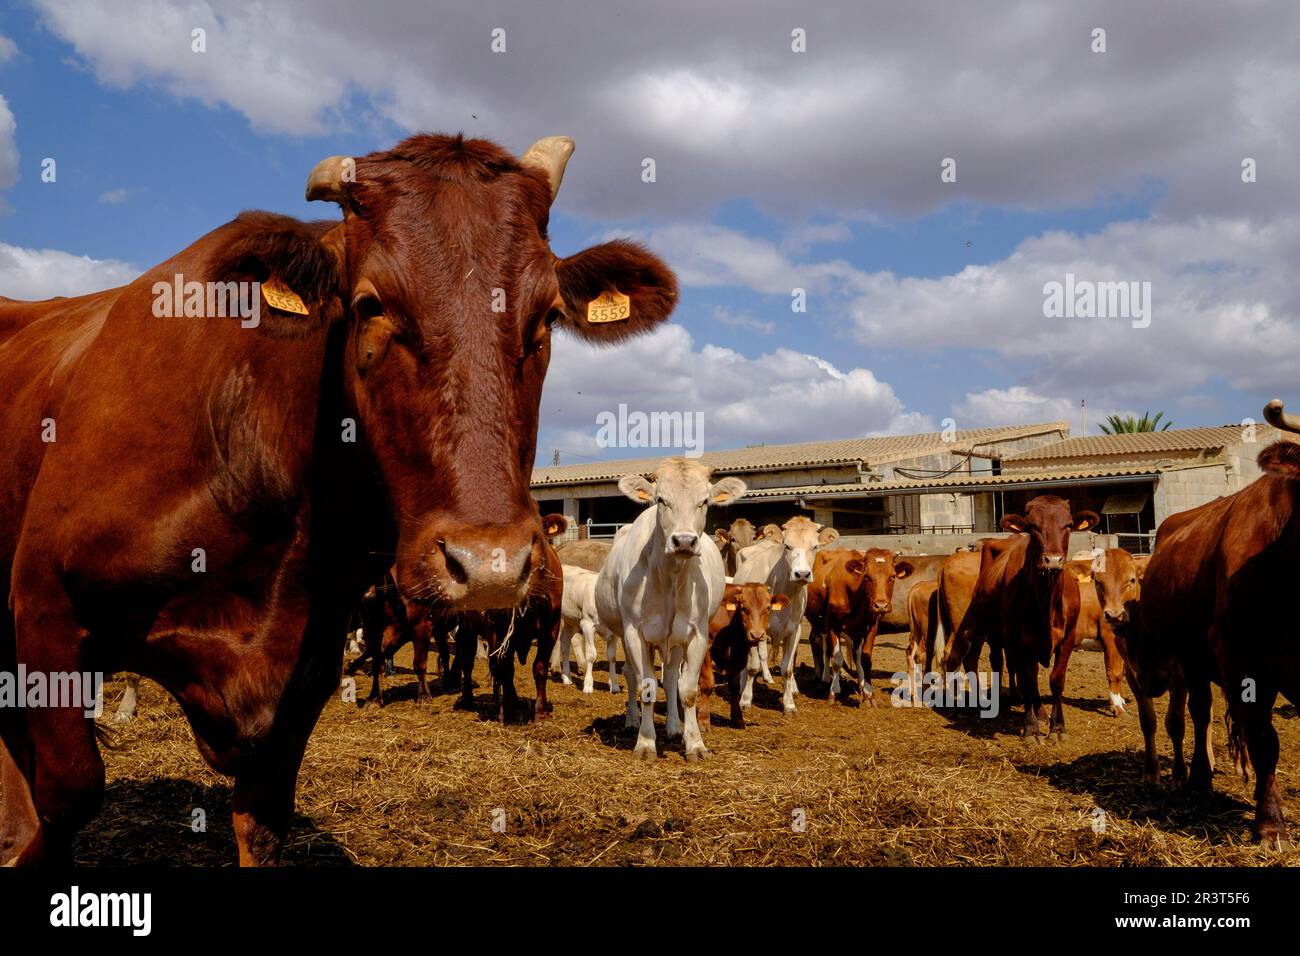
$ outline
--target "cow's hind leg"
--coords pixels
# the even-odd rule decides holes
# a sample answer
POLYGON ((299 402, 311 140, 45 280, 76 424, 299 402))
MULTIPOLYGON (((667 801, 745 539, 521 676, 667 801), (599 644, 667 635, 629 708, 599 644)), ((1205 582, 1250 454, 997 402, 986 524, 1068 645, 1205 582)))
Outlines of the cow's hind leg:
POLYGON ((666 696, 666 733, 669 740, 683 736, 683 724, 680 712, 680 703, 679 695, 682 667, 685 656, 685 644, 673 642, 669 647, 667 659, 664 666, 664 681, 666 696))
POLYGON ((1159 783, 1160 772, 1156 736, 1158 723, 1152 699, 1142 690, 1140 684, 1132 670, 1126 666, 1125 670, 1126 678, 1138 709, 1139 720, 1144 742, 1144 764, 1142 777, 1143 783, 1154 784, 1159 783))
POLYGON ((128 723, 134 719, 138 704, 139 675, 128 674, 125 679, 127 685, 114 715, 114 721, 120 723, 128 723))
POLYGON ((1185 728, 1187 693, 1186 686, 1180 681, 1171 686, 1169 692, 1169 704, 1165 718, 1166 732, 1170 739, 1173 753, 1171 784, 1179 789, 1186 784, 1188 776, 1183 750, 1185 728))
POLYGON ((1212 709, 1212 689, 1209 680, 1195 680, 1188 683, 1188 705, 1193 727, 1193 751, 1188 784, 1190 790, 1204 792, 1212 789, 1213 760, 1211 731, 1212 709))

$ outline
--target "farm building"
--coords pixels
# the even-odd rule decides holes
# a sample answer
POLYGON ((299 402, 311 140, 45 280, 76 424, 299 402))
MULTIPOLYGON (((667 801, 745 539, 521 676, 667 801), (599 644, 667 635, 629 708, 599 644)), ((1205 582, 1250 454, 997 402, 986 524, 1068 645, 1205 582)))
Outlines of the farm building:
MULTIPOLYGON (((738 504, 710 516, 710 528, 742 516, 758 526, 802 513, 847 535, 916 537, 977 535, 996 531, 1002 514, 1019 512, 1031 497, 1054 493, 1102 516, 1101 532, 1119 535, 1120 544, 1139 552, 1148 550, 1151 533, 1166 516, 1240 489, 1259 475, 1254 456, 1279 434, 1265 424, 1182 429, 1148 433, 1071 437, 1065 421, 970 430, 760 446, 707 453, 700 458, 718 474, 745 479, 750 489, 738 504)), ((606 536, 635 517, 639 507, 619 493, 617 481, 624 474, 651 474, 660 456, 535 468, 531 488, 544 513, 563 512, 581 535, 606 536)))

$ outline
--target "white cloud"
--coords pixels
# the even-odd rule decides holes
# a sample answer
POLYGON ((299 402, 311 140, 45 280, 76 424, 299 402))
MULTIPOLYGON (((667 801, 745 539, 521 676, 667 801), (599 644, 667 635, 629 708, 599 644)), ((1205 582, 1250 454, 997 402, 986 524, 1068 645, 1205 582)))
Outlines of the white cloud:
POLYGON ((101 193, 97 201, 102 204, 116 205, 125 202, 129 195, 129 190, 125 188, 117 188, 101 193))
POLYGON ((723 306, 716 306, 713 311, 713 316, 716 321, 729 327, 743 330, 763 335, 772 335, 775 330, 775 322, 768 320, 760 320, 746 312, 738 312, 723 306))
POLYGON ((141 271, 129 264, 114 260, 100 260, 51 249, 36 250, 0 243, 0 294, 16 299, 41 299, 57 296, 76 296, 113 287, 133 280, 141 271))
POLYGON ((0 190, 10 188, 17 180, 17 176, 19 156, 15 139, 16 127, 15 120, 4 97, 0 95, 0 190))
POLYGON ((731 349, 710 344, 697 348, 686 328, 672 324, 613 349, 598 349, 561 334, 557 339, 543 397, 539 461, 548 462, 553 448, 591 457, 625 457, 641 455, 640 449, 602 449, 595 444, 597 414, 626 403, 631 411, 702 412, 704 416, 704 451, 740 446, 753 442, 778 443, 930 430, 934 427, 927 417, 906 411, 890 385, 862 367, 843 371, 824 359, 784 348, 750 359, 731 349))
POLYGON ((791 7, 777 0, 752 0, 742 16, 719 18, 711 6, 689 0, 562 7, 531 3, 429 6, 424 0, 401 0, 360 9, 352 0, 162 0, 126 5, 89 0, 36 0, 48 28, 69 42, 103 82, 118 87, 147 83, 243 113, 255 127, 297 134, 371 125, 380 116, 406 127, 479 131, 519 149, 539 135, 563 132, 579 142, 567 195, 571 208, 607 217, 696 215, 733 196, 853 218, 877 209, 917 213, 953 200, 1058 207, 1167 182, 1166 213, 1271 216, 1300 200, 1300 182, 1286 173, 1300 145, 1296 60, 1300 7, 1289 0, 1260 0, 1243 11, 1215 0, 1183 0, 1176 30, 1142 4, 1111 0, 1081 6, 971 5, 965 0, 903 5, 817 4, 794 17, 807 31, 807 53, 790 52, 791 7), (1243 190, 1238 162, 1248 154, 1260 163, 1260 183, 1243 190), (1101 21, 1108 27, 1109 53, 1090 53, 1090 30, 1101 21), (939 161, 958 159, 957 183, 939 183, 939 161), (191 53, 190 30, 208 30, 208 53, 191 53), (658 182, 640 183, 641 159, 656 158, 658 182), (507 52, 490 52, 490 29, 507 30, 507 52))
POLYGON ((12 40, 0 34, 0 64, 5 63, 15 55, 17 51, 17 47, 12 40))

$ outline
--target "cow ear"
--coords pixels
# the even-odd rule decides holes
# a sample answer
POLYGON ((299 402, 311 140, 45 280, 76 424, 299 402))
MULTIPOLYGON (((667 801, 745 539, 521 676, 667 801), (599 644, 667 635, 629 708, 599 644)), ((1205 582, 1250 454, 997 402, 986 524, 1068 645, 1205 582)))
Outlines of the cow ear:
POLYGON ((709 498, 711 504, 721 506, 728 505, 743 496, 746 490, 746 483, 738 478, 726 477, 713 484, 710 489, 709 498))
POLYGON ((779 593, 771 598, 770 609, 774 611, 781 611, 789 606, 789 599, 787 595, 779 593))
POLYGON ((1300 479, 1300 444, 1287 440, 1272 443, 1262 451, 1257 458, 1258 466, 1266 473, 1292 480, 1300 479))
POLYGON ((914 569, 909 562, 895 563, 895 574, 897 578, 901 579, 906 577, 912 573, 914 569))
POLYGON ((267 286, 260 305, 262 320, 281 319, 299 329, 304 322, 327 323, 342 314, 341 301, 342 277, 338 223, 306 223, 290 217, 264 212, 245 212, 220 230, 223 240, 218 256, 208 264, 208 279, 217 282, 245 281, 267 286), (287 311, 271 304, 273 296, 279 304, 290 303, 287 311), (286 298, 276 297, 275 292, 288 293, 286 298))
POLYGON ((715 540, 719 548, 723 548, 729 543, 730 539, 729 535, 726 529, 719 528, 715 530, 714 535, 715 540))
MULTIPOLYGON (((866 572, 866 564, 862 561, 857 559, 853 559, 845 563, 845 569, 849 574, 856 575, 860 575, 866 572)), ((819 561, 824 556, 818 555, 819 561)))
POLYGON ((1001 520, 1000 527, 1004 532, 1020 533, 1024 531, 1027 525, 1025 518, 1017 514, 1006 514, 1001 520))
POLYGON ((1083 511, 1075 514, 1074 517, 1073 527, 1075 531, 1081 532, 1093 527, 1097 526, 1100 522, 1099 516, 1094 512, 1090 511, 1083 511))
POLYGON ((562 514, 551 514, 543 517, 542 520, 544 533, 547 538, 553 538, 565 532, 568 527, 568 519, 562 514))
POLYGON ((818 538, 820 545, 828 545, 834 542, 840 537, 839 533, 836 529, 828 527, 823 527, 820 532, 818 538))
POLYGON ((774 523, 770 523, 763 526, 761 533, 761 538, 771 540, 780 543, 784 543, 784 535, 782 529, 774 523))
POLYGON ((597 344, 610 344, 651 330, 668 318, 678 301, 677 278, 664 262, 635 242, 617 240, 592 247, 555 263, 561 296, 565 304, 565 320, 561 325, 585 340, 597 344))
POLYGON ((643 476, 635 475, 629 475, 620 479, 618 485, 621 492, 633 501, 643 504, 647 504, 653 501, 655 496, 655 485, 646 480, 643 476))

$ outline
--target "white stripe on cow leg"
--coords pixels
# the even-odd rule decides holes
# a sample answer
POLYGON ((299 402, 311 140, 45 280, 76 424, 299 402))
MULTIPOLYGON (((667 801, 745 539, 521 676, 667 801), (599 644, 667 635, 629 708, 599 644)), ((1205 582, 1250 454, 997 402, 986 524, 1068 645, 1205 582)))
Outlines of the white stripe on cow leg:
POLYGON ((682 736, 683 728, 680 713, 679 688, 685 649, 683 644, 673 643, 668 649, 664 666, 664 683, 667 703, 666 708, 666 732, 668 739, 672 740, 682 736))
POLYGON ((743 712, 751 708, 754 682, 759 670, 758 648, 751 648, 748 656, 746 670, 742 678, 742 686, 739 705, 743 712))
POLYGON ((761 668, 762 679, 766 684, 771 685, 775 682, 769 667, 769 642, 765 639, 760 641, 758 651, 759 660, 761 668))
POLYGON ((617 651, 619 639, 610 632, 605 632, 606 640, 606 652, 608 667, 608 684, 610 693, 617 694, 620 690, 617 666, 617 651))
POLYGON ((799 643, 799 623, 797 620, 794 624, 793 633, 785 633, 782 638, 783 653, 782 657, 783 705, 784 712, 788 715, 796 712, 795 695, 799 693, 795 677, 795 660, 799 643))
POLYGON ((135 675, 127 675, 126 680, 127 685, 114 716, 114 722, 125 723, 132 721, 136 712, 138 701, 138 689, 140 678, 135 675))
POLYGON ((708 642, 706 636, 696 631, 685 648, 685 662, 682 669, 680 690, 682 703, 684 708, 684 731, 685 759, 689 762, 705 759, 710 753, 703 740, 698 722, 697 707, 700 671, 708 650, 708 642))

